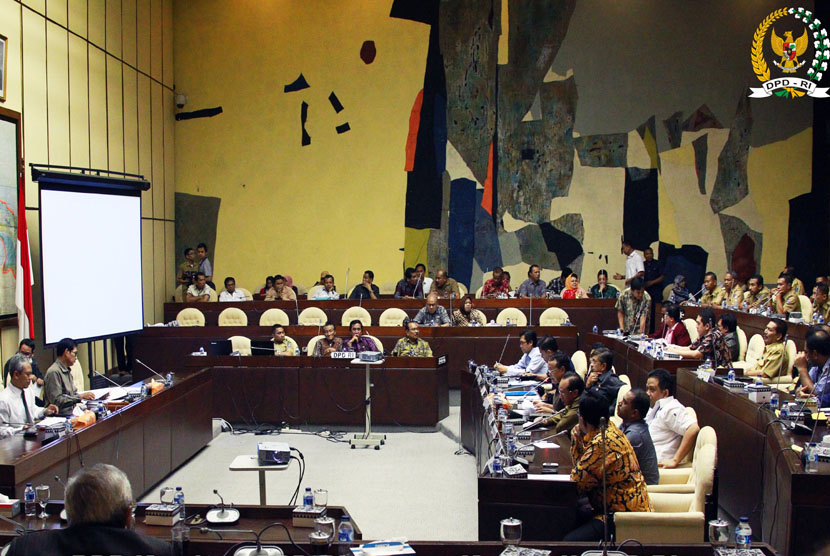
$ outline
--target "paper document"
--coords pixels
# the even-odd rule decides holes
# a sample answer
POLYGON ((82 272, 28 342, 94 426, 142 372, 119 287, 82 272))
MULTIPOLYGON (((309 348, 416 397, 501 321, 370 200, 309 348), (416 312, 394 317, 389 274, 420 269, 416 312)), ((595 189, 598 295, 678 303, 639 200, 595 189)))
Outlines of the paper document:
POLYGON ((123 398, 127 395, 127 389, 120 387, 111 387, 107 388, 102 388, 87 391, 93 393, 95 400, 104 400, 114 401, 123 398))
POLYGON ((530 480, 540 480, 549 481, 566 482, 570 482, 570 474, 528 474, 527 478, 530 480))
POLYGON ((533 445, 539 448, 545 449, 546 448, 560 448, 560 445, 554 442, 546 441, 537 441, 539 442, 534 442, 533 445))
POLYGON ((50 416, 46 417, 37 423, 37 427, 50 428, 62 427, 67 419, 63 418, 64 417, 50 416))

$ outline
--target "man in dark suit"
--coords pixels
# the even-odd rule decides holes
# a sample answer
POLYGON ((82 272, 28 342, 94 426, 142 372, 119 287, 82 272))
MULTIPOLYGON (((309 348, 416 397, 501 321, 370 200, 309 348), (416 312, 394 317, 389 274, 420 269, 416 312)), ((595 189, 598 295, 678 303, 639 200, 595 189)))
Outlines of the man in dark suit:
POLYGON ((66 529, 40 530, 15 539, 9 547, 8 556, 29 555, 49 556, 106 554, 167 556, 172 555, 171 545, 167 542, 140 534, 130 530, 133 521, 132 508, 134 501, 129 480, 123 472, 114 466, 103 464, 98 464, 83 468, 69 479, 65 494, 65 501, 69 524, 66 529))

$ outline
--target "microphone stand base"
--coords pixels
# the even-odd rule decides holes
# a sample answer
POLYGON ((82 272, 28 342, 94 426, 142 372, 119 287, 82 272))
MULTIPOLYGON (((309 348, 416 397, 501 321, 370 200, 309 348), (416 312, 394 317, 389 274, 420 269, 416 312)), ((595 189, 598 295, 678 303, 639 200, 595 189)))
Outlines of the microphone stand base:
POLYGON ((283 556, 284 552, 279 547, 273 546, 262 546, 258 551, 255 545, 251 547, 244 547, 237 549, 233 556, 283 556))
POLYGON ((610 550, 604 551, 601 549, 592 549, 582 553, 581 556, 628 556, 627 553, 621 551, 615 550, 610 550))

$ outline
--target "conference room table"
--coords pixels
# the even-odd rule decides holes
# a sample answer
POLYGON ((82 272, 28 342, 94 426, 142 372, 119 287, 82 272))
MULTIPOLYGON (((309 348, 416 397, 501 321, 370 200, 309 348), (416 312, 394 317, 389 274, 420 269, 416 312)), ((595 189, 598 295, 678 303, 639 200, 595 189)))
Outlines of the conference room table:
MULTIPOLYGON (((420 335, 431 347, 434 354, 447 354, 448 381, 450 388, 458 388, 460 383, 460 371, 467 367, 468 360, 495 362, 502 358, 509 363, 517 362, 521 356, 518 339, 524 328, 515 326, 439 327, 421 326, 420 335)), ((210 341, 227 339, 233 336, 244 336, 253 340, 266 340, 271 338, 271 326, 243 326, 167 327, 147 327, 134 337, 134 354, 137 359, 162 374, 168 370, 183 369, 186 356, 202 348, 209 352, 210 341)), ((579 334, 576 326, 541 327, 533 327, 538 336, 549 335, 556 337, 561 349, 571 353, 578 348, 579 334)), ((402 327, 371 326, 364 331, 380 340, 384 352, 391 352, 395 344, 405 333, 402 327)), ((323 333, 318 326, 288 326, 285 334, 294 339, 302 351, 312 338, 323 333)), ((135 364, 133 372, 137 379, 149 377, 152 373, 140 364, 135 364)), ((350 334, 348 327, 337 326, 336 333, 338 337, 348 338, 350 334)))
MULTIPOLYGON (((794 447, 801 448, 810 440, 810 434, 795 434, 776 420, 776 416, 767 406, 753 402, 745 394, 732 392, 720 385, 699 380, 694 369, 677 370, 677 399, 685 405, 695 409, 700 426, 712 426, 718 435, 718 499, 720 507, 734 518, 748 516, 754 534, 786 556, 800 556, 808 554, 825 554, 830 543, 830 530, 827 526, 827 516, 830 511, 830 463, 819 462, 819 473, 805 473, 800 455, 793 451, 794 447)), ((830 432, 825 425, 819 425, 815 433, 815 440, 819 441, 830 432)), ((781 393, 782 402, 793 398, 787 394, 781 393)))
MULTIPOLYGON (((299 313, 309 307, 317 307, 324 311, 331 322, 341 326, 343 313, 351 307, 360 306, 369 312, 373 325, 378 324, 381 313, 390 308, 400 308, 412 319, 425 304, 425 300, 419 299, 337 300, 308 300, 303 298, 296 301, 206 302, 191 303, 169 302, 164 304, 164 322, 174 321, 182 309, 190 307, 199 309, 205 316, 206 326, 217 325, 219 313, 229 307, 237 307, 245 312, 250 325, 258 324, 262 313, 271 308, 278 308, 285 312, 291 325, 296 324, 299 313)), ((474 299, 474 307, 484 314, 488 322, 495 319, 499 312, 510 307, 520 310, 528 320, 528 326, 538 326, 540 316, 546 308, 558 307, 566 311, 572 324, 582 333, 589 332, 595 324, 600 330, 617 328, 617 320, 614 299, 558 299, 536 298, 504 298, 500 299, 474 299)), ((458 308, 459 300, 440 299, 439 303, 451 314, 453 310, 458 308)))
MULTIPOLYGON (((578 498, 576 484, 568 479, 573 463, 570 453, 570 442, 566 434, 549 440, 558 447, 535 448, 534 455, 528 467, 528 478, 517 479, 491 476, 488 463, 499 440, 503 440, 501 433, 494 429, 494 408, 487 391, 483 389, 475 369, 462 372, 461 399, 461 426, 462 446, 474 455, 476 460, 479 534, 479 541, 498 540, 500 521, 511 516, 523 521, 523 538, 529 541, 559 541, 576 526, 578 498), (544 462, 558 463, 557 481, 548 475, 541 475, 544 462)), ((531 440, 518 440, 522 444, 543 439, 551 435, 550 429, 542 428, 531 432, 531 440)))
MULTIPOLYGON (((303 356, 186 356, 183 361, 187 369, 204 369, 210 371, 214 386, 212 394, 213 416, 223 418, 232 423, 254 424, 283 422, 295 424, 362 425, 365 419, 365 365, 352 363, 350 359, 319 358, 303 356)), ((371 367, 371 416, 373 425, 434 426, 449 415, 449 392, 447 378, 446 356, 426 358, 414 357, 387 357, 381 365, 371 367)))
POLYGON ((587 353, 592 345, 596 343, 601 343, 610 349, 614 355, 613 364, 617 374, 628 375, 631 381, 632 388, 645 388, 648 373, 657 368, 667 369, 670 373, 675 374, 679 368, 696 366, 701 362, 694 359, 678 359, 668 358, 658 359, 648 354, 639 352, 636 346, 618 338, 598 334, 588 333, 584 339, 587 353))
POLYGON ((64 488, 53 478, 57 475, 64 481, 82 466, 97 463, 107 463, 117 466, 127 474, 135 495, 140 496, 195 454, 212 439, 212 406, 203 402, 213 398, 214 387, 212 373, 200 370, 175 374, 173 385, 149 397, 133 402, 90 425, 43 445, 44 432, 40 432, 36 438, 28 438, 20 434, 0 440, 0 493, 22 499, 26 483, 50 485, 53 497, 60 498, 64 488))

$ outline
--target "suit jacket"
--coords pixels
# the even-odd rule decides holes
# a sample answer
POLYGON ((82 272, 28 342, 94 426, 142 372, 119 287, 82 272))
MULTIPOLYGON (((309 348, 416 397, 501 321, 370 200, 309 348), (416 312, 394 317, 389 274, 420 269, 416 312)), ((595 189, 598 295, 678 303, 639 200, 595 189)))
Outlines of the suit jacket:
POLYGON ((172 549, 170 543, 154 538, 142 535, 127 529, 101 525, 84 524, 61 529, 36 531, 15 539, 10 546, 8 556, 28 555, 51 556, 117 554, 123 556, 172 556, 172 549))
MULTIPOLYGON (((679 321, 675 324, 672 342, 672 344, 680 346, 689 346, 692 342, 690 336, 686 327, 684 323, 679 321)), ((668 333, 667 329, 662 337, 665 337, 668 333)))

